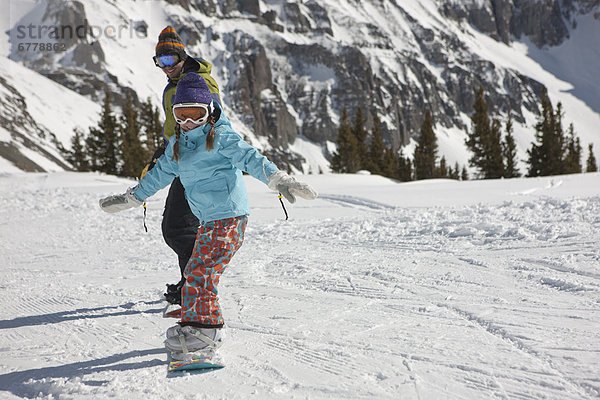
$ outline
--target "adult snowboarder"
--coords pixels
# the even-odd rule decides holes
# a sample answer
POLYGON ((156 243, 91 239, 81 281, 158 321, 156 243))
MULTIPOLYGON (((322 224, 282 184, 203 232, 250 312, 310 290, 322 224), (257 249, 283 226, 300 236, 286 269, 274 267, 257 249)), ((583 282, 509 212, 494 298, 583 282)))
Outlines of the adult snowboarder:
POLYGON ((247 143, 233 130, 229 121, 221 111, 221 107, 213 99, 208 85, 199 74, 188 74, 179 80, 173 104, 173 115, 178 125, 164 153, 157 161, 156 165, 135 186, 123 194, 100 199, 100 206, 104 211, 112 213, 141 205, 143 201, 179 177, 191 210, 201 223, 196 236, 193 254, 184 269, 184 284, 182 290, 181 322, 167 330, 165 345, 174 360, 190 359, 197 356, 209 361, 222 342, 222 330, 224 322, 217 295, 217 287, 222 273, 242 243, 250 209, 242 172, 246 172, 282 194, 289 202, 294 203, 296 195, 306 199, 314 199, 318 195, 312 188, 281 171, 255 148, 247 143))
MULTIPOLYGON (((203 77, 209 88, 212 100, 221 105, 218 85, 211 75, 212 64, 207 61, 197 58, 193 58, 187 55, 182 40, 173 27, 168 26, 161 31, 155 50, 154 63, 166 74, 168 81, 163 92, 162 104, 165 115, 165 122, 163 127, 164 145, 154 153, 152 160, 142 171, 141 178, 149 170, 153 168, 157 160, 164 152, 170 138, 174 135, 176 123, 172 113, 172 99, 175 94, 177 82, 189 73, 197 74, 203 77)), ((184 280, 183 275, 184 269, 191 255, 199 224, 198 220, 191 210, 186 200, 183 187, 179 178, 175 178, 172 183, 165 204, 162 223, 162 231, 165 242, 178 255, 178 263, 180 270, 180 282, 173 284, 167 284, 165 299, 172 304, 181 304, 181 290, 184 280)))

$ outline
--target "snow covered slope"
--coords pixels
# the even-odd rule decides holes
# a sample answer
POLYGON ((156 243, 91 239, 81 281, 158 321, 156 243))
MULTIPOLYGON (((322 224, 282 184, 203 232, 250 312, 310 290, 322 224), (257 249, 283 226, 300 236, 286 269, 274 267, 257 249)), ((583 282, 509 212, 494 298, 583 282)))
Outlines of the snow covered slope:
POLYGON ((0 398, 5 399, 45 398, 76 399, 282 399, 295 398, 312 399, 599 399, 600 395, 600 173, 541 178, 460 182, 436 180, 398 184, 374 175, 308 175, 303 177, 319 191, 320 199, 288 205, 291 220, 285 222, 276 196, 257 180, 246 179, 253 209, 244 244, 221 279, 220 294, 229 335, 221 351, 227 368, 208 374, 168 379, 162 342, 165 331, 174 321, 161 318, 163 284, 178 280, 176 260, 159 235, 164 190, 149 201, 147 234, 143 232, 141 208, 110 216, 98 209, 97 198, 124 190, 134 182, 100 174, 0 174, 0 278, 2 293, 0 300, 0 398))

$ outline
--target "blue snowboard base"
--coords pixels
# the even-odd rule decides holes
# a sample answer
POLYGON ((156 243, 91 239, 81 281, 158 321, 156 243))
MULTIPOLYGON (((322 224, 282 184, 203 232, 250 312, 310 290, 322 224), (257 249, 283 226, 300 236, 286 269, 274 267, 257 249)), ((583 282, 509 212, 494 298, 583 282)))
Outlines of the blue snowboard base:
POLYGON ((214 361, 210 359, 202 358, 193 358, 189 360, 170 360, 168 368, 168 373, 188 372, 189 373, 202 373, 220 369, 224 368, 224 365, 218 362, 214 361))

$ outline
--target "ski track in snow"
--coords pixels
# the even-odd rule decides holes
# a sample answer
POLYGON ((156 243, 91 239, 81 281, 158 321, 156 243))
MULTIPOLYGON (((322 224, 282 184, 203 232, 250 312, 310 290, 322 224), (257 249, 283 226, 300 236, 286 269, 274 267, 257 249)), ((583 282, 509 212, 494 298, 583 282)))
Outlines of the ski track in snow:
POLYGON ((336 204, 347 207, 353 207, 370 209, 377 210, 389 209, 393 209, 394 207, 378 202, 367 199, 354 196, 340 195, 323 194, 319 197, 323 200, 329 201, 336 204))
MULTIPOLYGON (((568 198, 527 197, 517 201, 449 207, 402 208, 386 198, 324 192, 314 206, 301 200, 290 212, 291 221, 283 222, 275 198, 255 205, 260 212, 250 218, 245 242, 224 274, 219 291, 228 327, 226 341, 221 352, 227 368, 206 374, 167 378, 163 334, 175 321, 161 318, 163 284, 178 280, 175 259, 159 235, 164 192, 149 202, 148 235, 143 232, 140 209, 109 216, 97 208, 98 198, 125 188, 131 182, 97 174, 61 174, 0 175, 0 206, 2 317, 0 321, 0 397, 10 399, 34 398, 85 399, 113 398, 180 399, 310 398, 363 399, 600 399, 600 196, 568 198)), ((326 188, 329 177, 319 177, 326 188)))

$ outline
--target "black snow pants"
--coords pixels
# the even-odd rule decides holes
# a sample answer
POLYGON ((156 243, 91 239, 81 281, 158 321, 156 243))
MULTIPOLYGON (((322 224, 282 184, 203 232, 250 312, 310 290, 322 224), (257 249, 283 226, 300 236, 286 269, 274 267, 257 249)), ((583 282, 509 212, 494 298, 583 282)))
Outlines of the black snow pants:
POLYGON ((184 193, 184 189, 179 178, 175 178, 172 183, 166 200, 162 223, 162 230, 164 239, 167 245, 177 254, 182 279, 183 277, 183 272, 192 253, 196 237, 199 227, 199 220, 192 212, 186 199, 184 193))

